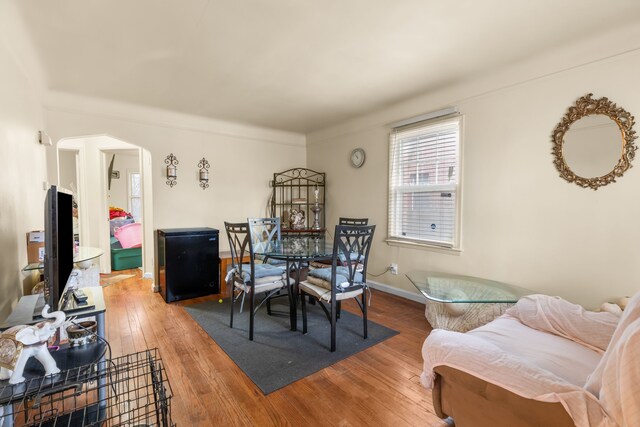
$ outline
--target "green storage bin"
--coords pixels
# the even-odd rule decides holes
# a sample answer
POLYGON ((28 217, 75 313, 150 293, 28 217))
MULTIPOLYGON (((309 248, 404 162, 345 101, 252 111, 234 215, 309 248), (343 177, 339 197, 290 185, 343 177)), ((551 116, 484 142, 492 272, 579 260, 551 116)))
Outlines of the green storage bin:
POLYGON ((111 237, 111 269, 116 271, 137 268, 142 266, 141 247, 123 249, 117 239, 111 237))
POLYGON ((141 248, 129 248, 127 249, 111 249, 111 270, 123 270, 137 268, 142 266, 141 248))

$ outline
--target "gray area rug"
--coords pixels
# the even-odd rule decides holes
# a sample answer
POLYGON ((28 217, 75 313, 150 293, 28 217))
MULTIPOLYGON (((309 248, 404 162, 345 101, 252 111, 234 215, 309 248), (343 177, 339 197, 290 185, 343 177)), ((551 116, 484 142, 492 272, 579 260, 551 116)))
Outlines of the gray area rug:
POLYGON ((239 313, 240 303, 236 303, 233 328, 229 327, 230 308, 228 298, 221 303, 214 300, 183 307, 193 318, 266 395, 378 343, 399 333, 369 320, 368 325, 368 339, 363 339, 362 317, 343 311, 337 325, 337 348, 335 352, 330 352, 330 324, 321 308, 317 305, 307 304, 308 312, 308 335, 302 335, 302 320, 300 311, 298 317, 298 331, 291 331, 287 306, 274 303, 272 309, 288 313, 285 315, 267 315, 264 305, 255 316, 254 342, 248 340, 249 318, 246 303, 244 313, 239 313))

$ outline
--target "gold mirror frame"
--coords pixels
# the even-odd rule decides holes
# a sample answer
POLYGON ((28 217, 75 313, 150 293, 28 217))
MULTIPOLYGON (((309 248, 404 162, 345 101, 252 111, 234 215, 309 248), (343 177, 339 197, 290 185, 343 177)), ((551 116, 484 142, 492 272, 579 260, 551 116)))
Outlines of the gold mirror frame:
POLYGON ((633 142, 637 137, 633 129, 634 117, 628 112, 606 98, 592 99, 593 94, 590 93, 576 100, 575 105, 570 107, 565 115, 555 128, 552 135, 554 163, 562 178, 585 188, 591 188, 595 190, 602 186, 615 182, 616 177, 621 177, 628 168, 632 167, 631 162, 634 158, 637 148, 633 142), (599 177, 587 178, 576 175, 566 163, 563 154, 564 136, 574 122, 584 117, 596 114, 605 115, 615 121, 621 131, 622 143, 622 154, 612 171, 605 175, 599 177))

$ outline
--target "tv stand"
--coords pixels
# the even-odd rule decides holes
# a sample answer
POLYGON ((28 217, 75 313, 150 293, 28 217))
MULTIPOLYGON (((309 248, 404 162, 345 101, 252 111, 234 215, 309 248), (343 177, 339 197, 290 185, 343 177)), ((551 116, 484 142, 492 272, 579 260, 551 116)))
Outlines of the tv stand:
POLYGON ((72 293, 72 290, 67 290, 65 298, 63 300, 63 306, 62 311, 64 311, 67 315, 76 313, 82 311, 90 310, 95 308, 94 300, 93 295, 88 292, 84 292, 87 294, 87 300, 83 302, 76 301, 71 293, 72 293))
MULTIPOLYGON (((34 311, 41 295, 26 295, 21 297, 18 303, 9 316, 4 322, 0 323, 0 330, 4 330, 17 325, 32 325, 42 320, 42 318, 34 319, 34 311)), ((82 288, 93 302, 93 308, 74 309, 69 311, 62 309, 67 315, 71 315, 75 317, 83 317, 96 316, 97 326, 97 332, 100 337, 104 338, 104 314, 106 310, 102 288, 98 286, 96 287, 88 287, 82 288)))

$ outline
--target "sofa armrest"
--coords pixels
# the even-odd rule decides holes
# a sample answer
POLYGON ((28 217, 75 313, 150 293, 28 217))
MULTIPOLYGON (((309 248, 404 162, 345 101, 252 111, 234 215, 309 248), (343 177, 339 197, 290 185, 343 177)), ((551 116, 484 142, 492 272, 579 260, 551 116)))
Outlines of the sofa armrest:
POLYGON ((516 318, 523 324, 531 328, 556 335, 577 342, 602 354, 606 350, 619 321, 619 316, 608 312, 594 312, 585 310, 582 306, 571 303, 558 297, 543 295, 530 295, 520 299, 515 306, 507 310, 506 314, 516 318))

